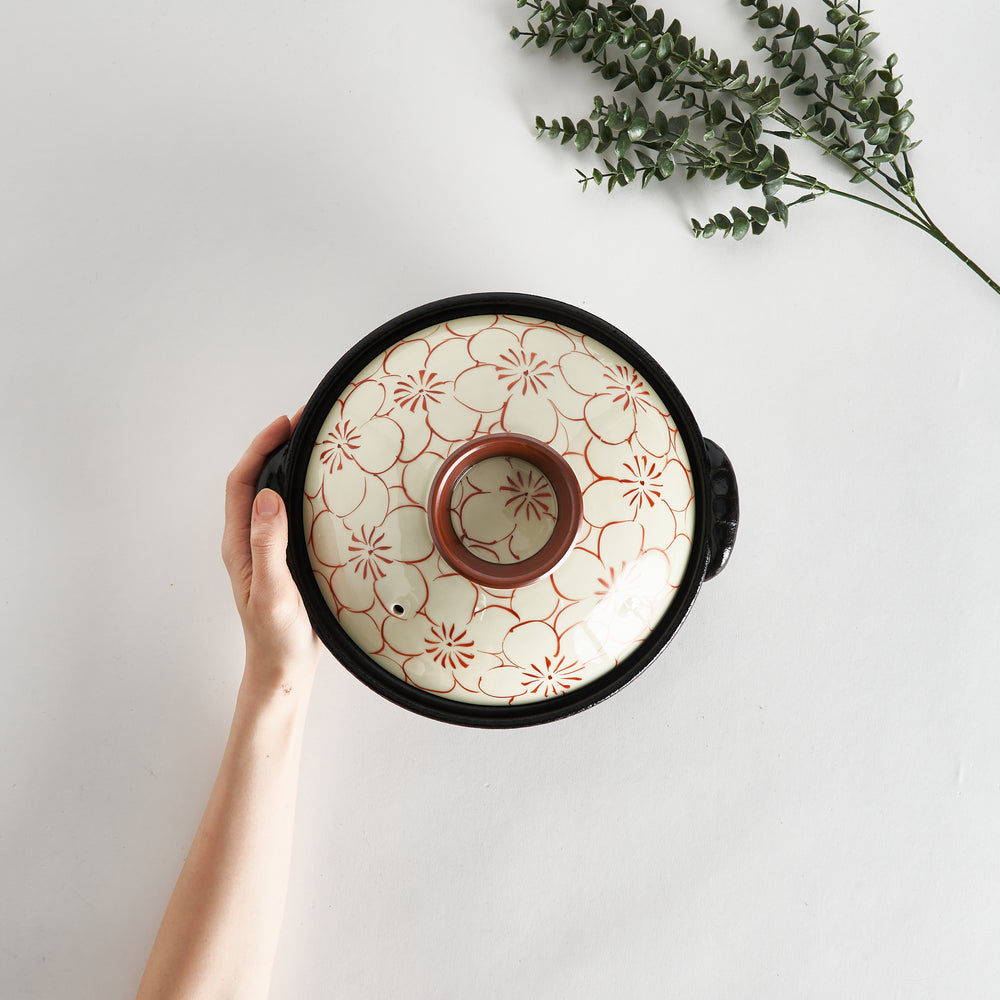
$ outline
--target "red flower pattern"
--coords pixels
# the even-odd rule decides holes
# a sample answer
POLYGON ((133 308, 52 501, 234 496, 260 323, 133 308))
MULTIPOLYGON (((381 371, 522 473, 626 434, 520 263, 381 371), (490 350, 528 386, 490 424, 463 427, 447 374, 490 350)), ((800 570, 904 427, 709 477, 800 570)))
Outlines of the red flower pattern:
POLYGON ((341 423, 337 423, 320 444, 320 461, 332 472, 342 471, 346 462, 351 462, 355 460, 355 454, 361 446, 362 438, 357 428, 353 426, 350 420, 346 420, 341 423))
POLYGON ((573 685, 582 679, 582 670, 577 662, 568 662, 561 656, 556 661, 546 655, 543 664, 534 664, 522 669, 522 685, 527 693, 547 698, 551 695, 558 695, 570 690, 573 685))
MULTIPOLYGON (((639 373, 607 347, 557 324, 510 316, 466 317, 419 333, 395 345, 359 373, 321 431, 307 475, 305 509, 310 555, 323 591, 347 632, 374 660, 409 683, 445 697, 480 703, 527 702, 557 697, 603 674, 639 645, 669 604, 689 555, 694 513, 689 462, 673 421, 639 373), (463 441, 475 435, 502 431, 525 433, 556 446, 573 468, 584 494, 584 522, 573 551, 550 578, 514 591, 490 591, 452 573, 433 551, 421 505, 437 466, 463 441)), ((516 525, 538 524, 557 516, 550 483, 536 470, 511 469, 485 487, 473 475, 455 510, 469 543, 489 558, 526 558, 526 547, 514 543, 516 525), (494 525, 485 513, 491 489, 501 513, 494 525)))
POLYGON ((370 579, 375 580, 384 578, 387 574, 387 567, 393 562, 389 554, 393 547, 386 543, 385 532, 375 528, 362 528, 356 533, 352 534, 348 562, 355 572, 359 572, 364 580, 370 579))
POLYGON ((426 414, 430 406, 441 402, 449 391, 447 382, 439 378, 436 373, 422 370, 415 374, 401 378, 394 389, 393 397, 395 404, 413 414, 419 406, 426 414))
POLYGON ((528 353, 523 349, 512 349, 500 354, 497 364, 497 374, 509 394, 520 390, 521 395, 544 393, 551 382, 556 376, 552 366, 539 358, 535 352, 528 353))
POLYGON ((522 515, 529 521, 533 518, 540 521, 543 517, 552 517, 555 500, 551 485, 545 477, 536 471, 527 471, 519 469, 512 476, 508 476, 506 484, 500 487, 500 492, 513 494, 505 501, 505 507, 513 510, 515 517, 522 515))

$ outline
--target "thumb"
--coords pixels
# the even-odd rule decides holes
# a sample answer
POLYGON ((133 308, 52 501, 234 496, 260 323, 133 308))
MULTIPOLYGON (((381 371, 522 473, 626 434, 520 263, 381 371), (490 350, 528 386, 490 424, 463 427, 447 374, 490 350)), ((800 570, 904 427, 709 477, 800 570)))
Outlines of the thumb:
POLYGON ((283 598, 289 596, 288 591, 295 589, 286 564, 286 552, 288 536, 288 525, 286 512, 281 496, 271 489, 262 489, 257 495, 254 502, 250 530, 250 542, 252 562, 251 597, 254 602, 266 605, 276 604, 283 598))

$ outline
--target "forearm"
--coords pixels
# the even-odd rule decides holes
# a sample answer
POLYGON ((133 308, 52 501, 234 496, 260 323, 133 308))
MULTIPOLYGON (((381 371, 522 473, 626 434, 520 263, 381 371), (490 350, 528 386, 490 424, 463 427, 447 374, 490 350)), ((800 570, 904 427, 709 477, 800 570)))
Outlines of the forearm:
POLYGON ((311 683, 300 681, 293 690, 260 690, 247 679, 253 673, 248 669, 239 693, 231 731, 214 788, 160 928, 136 1000, 178 1000, 238 997, 242 1000, 267 996, 288 882, 301 745, 311 683))

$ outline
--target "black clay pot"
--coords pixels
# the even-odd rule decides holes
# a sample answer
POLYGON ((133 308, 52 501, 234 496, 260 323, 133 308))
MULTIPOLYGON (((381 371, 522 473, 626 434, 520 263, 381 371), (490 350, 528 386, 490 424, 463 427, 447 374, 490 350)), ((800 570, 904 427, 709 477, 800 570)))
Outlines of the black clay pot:
POLYGON ((703 581, 722 570, 734 545, 739 498, 731 464, 720 447, 703 438, 687 404, 659 365, 626 335, 595 316, 554 300, 521 294, 489 293, 448 298, 413 310, 376 329, 337 363, 312 395, 290 441, 271 456, 260 481, 283 495, 290 515, 289 565, 319 637, 343 665, 382 697, 430 718, 471 726, 516 727, 551 721, 593 705, 631 680, 659 654, 686 616, 703 581))

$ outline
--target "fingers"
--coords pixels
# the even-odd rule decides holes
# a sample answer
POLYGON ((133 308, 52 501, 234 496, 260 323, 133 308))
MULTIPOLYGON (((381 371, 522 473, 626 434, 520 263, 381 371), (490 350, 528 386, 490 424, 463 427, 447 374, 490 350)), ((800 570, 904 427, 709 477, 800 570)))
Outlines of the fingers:
POLYGON ((223 558, 232 579, 238 599, 242 597, 244 604, 248 595, 251 572, 250 529, 251 509, 257 490, 257 479, 268 455, 290 437, 293 425, 287 416, 280 416, 256 436, 227 479, 225 507, 225 524, 222 546, 223 558))
POLYGON ((275 619, 293 616, 298 602, 298 593, 287 567, 286 556, 288 525, 285 507, 279 495, 274 490, 262 489, 255 499, 249 533, 252 562, 252 580, 250 592, 250 601, 256 613, 262 615, 272 625, 288 624, 275 619))

